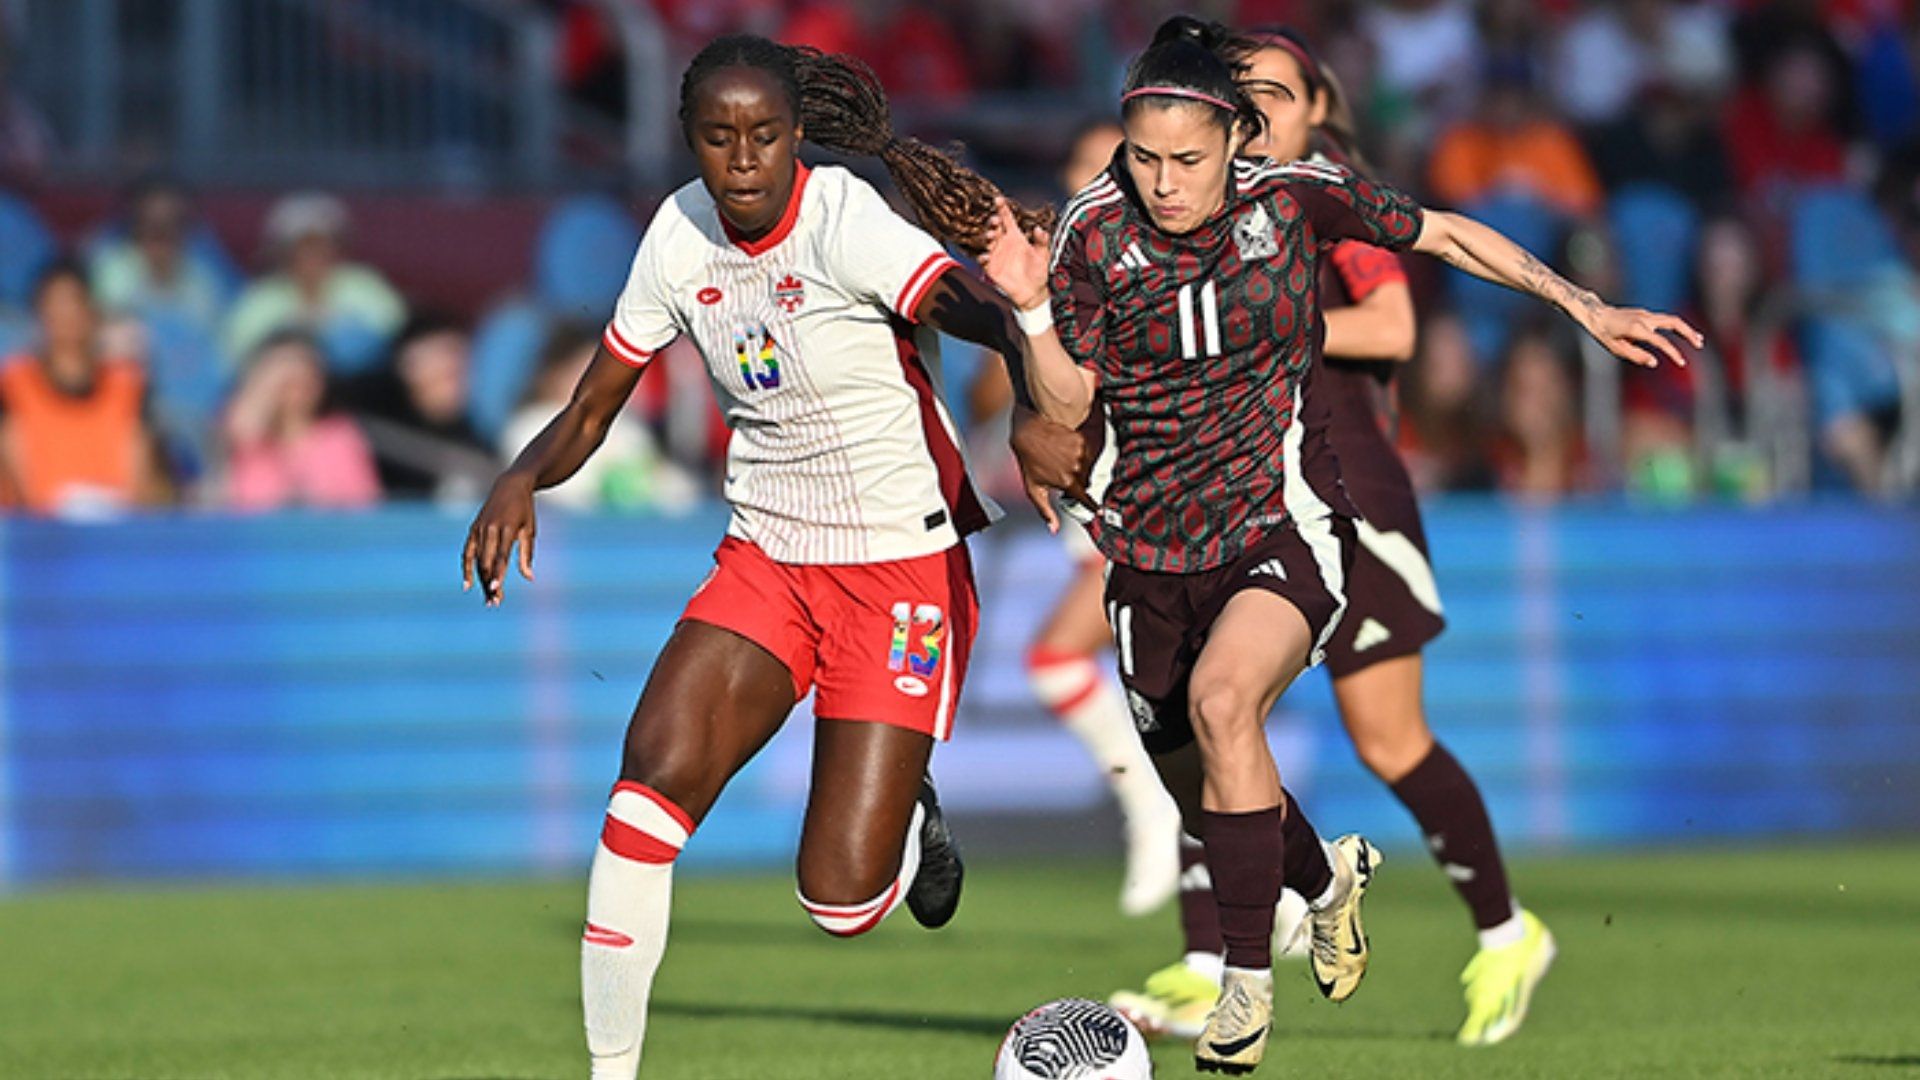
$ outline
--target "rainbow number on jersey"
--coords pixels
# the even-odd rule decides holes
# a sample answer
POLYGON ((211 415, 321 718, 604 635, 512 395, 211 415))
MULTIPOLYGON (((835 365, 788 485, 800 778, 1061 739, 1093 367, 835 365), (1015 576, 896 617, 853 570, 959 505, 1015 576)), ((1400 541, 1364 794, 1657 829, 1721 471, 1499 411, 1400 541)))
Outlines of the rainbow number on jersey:
POLYGON ((893 627, 892 642, 888 663, 890 669, 900 674, 895 680, 895 688, 913 696, 924 696, 930 689, 923 680, 933 675, 940 662, 945 629, 943 611, 939 606, 925 603, 916 606, 902 600, 892 606, 893 627))
POLYGON ((746 390, 751 391, 755 389, 770 390, 780 386, 780 370, 774 338, 764 326, 758 323, 734 330, 735 353, 746 390))

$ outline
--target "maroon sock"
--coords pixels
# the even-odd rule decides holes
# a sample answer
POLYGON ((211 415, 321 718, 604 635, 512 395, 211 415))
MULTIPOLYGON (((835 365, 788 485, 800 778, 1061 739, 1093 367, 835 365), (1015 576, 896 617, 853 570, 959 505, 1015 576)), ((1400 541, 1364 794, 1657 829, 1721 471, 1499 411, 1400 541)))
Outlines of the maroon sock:
POLYGON ((1284 804, 1283 832, 1284 836, 1284 884, 1310 902, 1321 896, 1334 881, 1334 872, 1327 858, 1321 839, 1297 798, 1290 791, 1283 788, 1284 804))
POLYGON ((1514 910, 1504 867, 1486 808, 1474 782, 1457 760, 1436 740, 1429 754, 1407 775, 1392 785, 1393 792, 1414 816, 1426 838, 1429 849, 1471 911, 1477 928, 1487 929, 1509 920, 1514 910))
POLYGON ((1265 809, 1242 813, 1203 811, 1205 856, 1213 884, 1227 966, 1258 969, 1270 968, 1270 938, 1283 880, 1284 836, 1279 805, 1265 809))
POLYGON ((1179 842, 1181 872, 1179 902, 1185 953, 1221 954, 1223 950, 1219 913, 1208 876, 1203 846, 1183 836, 1179 842))

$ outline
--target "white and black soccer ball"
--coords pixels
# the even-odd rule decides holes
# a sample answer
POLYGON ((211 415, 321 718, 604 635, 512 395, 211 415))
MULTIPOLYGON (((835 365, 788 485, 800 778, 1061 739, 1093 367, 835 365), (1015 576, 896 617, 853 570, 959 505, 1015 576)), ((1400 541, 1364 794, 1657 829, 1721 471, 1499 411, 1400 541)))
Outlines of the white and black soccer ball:
POLYGON ((1153 1067, 1146 1043, 1139 1031, 1123 1016, 1105 1004, 1085 999, 1072 998, 1049 1002, 1029 1012, 1013 1025, 999 1048, 994 1067, 994 1080, 1152 1080, 1153 1067))

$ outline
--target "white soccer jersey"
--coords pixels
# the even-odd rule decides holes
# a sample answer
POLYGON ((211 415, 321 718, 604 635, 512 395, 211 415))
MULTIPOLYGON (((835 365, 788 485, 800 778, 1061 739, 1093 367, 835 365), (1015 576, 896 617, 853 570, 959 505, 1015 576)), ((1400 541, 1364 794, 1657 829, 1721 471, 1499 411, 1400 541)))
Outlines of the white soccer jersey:
POLYGON ((935 333, 912 323, 912 312, 932 283, 955 263, 932 237, 894 213, 872 187, 843 168, 801 166, 786 213, 765 237, 751 242, 735 238, 703 186, 695 180, 664 201, 646 231, 603 341, 613 356, 639 367, 682 332, 693 336, 731 431, 725 492, 733 510, 729 534, 757 544, 775 561, 809 564, 869 563, 915 557, 944 550, 998 516, 998 509, 975 490, 943 401, 935 333))

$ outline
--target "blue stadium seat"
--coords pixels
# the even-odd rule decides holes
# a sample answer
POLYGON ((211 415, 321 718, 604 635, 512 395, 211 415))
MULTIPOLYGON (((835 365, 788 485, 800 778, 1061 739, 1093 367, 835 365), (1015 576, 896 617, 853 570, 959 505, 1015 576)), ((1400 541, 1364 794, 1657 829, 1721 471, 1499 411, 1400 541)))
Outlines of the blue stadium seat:
POLYGON ((538 355, 548 333, 550 321, 537 304, 524 299, 508 301, 489 312, 476 328, 471 349, 470 418, 482 437, 495 442, 517 406, 538 363, 538 355))
MULTIPOLYGON (((1535 301, 1518 293, 1453 269, 1447 272, 1456 307, 1481 362, 1489 364, 1496 362, 1503 352, 1513 325, 1535 301)), ((1561 215, 1547 204, 1523 195, 1502 194, 1464 208, 1465 214, 1501 232, 1548 263, 1555 259, 1567 225, 1561 215)))
POLYGON ((25 308, 30 306, 32 289, 39 272, 59 254, 56 242, 36 211, 25 201, 0 190, 0 304, 25 308))
POLYGON ((574 197, 558 205, 543 224, 536 247, 534 288, 537 299, 552 314, 589 323, 605 322, 624 283, 641 233, 641 224, 617 201, 603 195, 574 197))
POLYGON ((1796 198, 1791 213, 1791 272, 1794 283, 1803 290, 1818 292, 1846 290, 1866 285, 1889 265, 1899 262, 1900 254, 1891 229, 1866 194, 1840 185, 1806 189, 1796 198))
POLYGON ((1677 312, 1687 301, 1700 223, 1698 210, 1676 190, 1663 184, 1644 183, 1625 186, 1610 198, 1609 217, 1622 278, 1622 303, 1665 312, 1677 312))
POLYGON ((1869 313, 1856 307, 1887 274, 1902 272, 1900 251, 1891 228, 1866 194, 1840 185, 1808 189, 1795 200, 1790 217, 1790 272, 1794 285, 1818 306, 1827 297, 1839 307, 1829 312, 1817 312, 1801 321, 1800 344, 1812 391, 1816 425, 1823 426, 1837 416, 1897 408, 1901 396, 1889 347, 1869 313))

